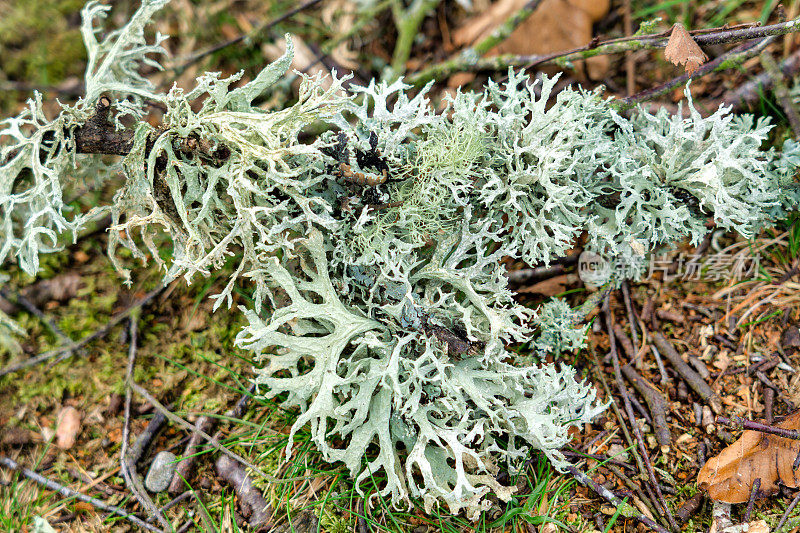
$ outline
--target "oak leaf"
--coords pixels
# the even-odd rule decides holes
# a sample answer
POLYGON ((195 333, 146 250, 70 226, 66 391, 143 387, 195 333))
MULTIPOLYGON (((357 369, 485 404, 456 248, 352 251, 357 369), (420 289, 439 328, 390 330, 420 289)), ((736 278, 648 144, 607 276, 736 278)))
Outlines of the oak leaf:
MULTIPOLYGON (((800 441, 746 429, 739 439, 707 462, 699 472, 697 481, 699 488, 707 490, 712 499, 727 503, 742 503, 748 501, 754 482, 757 478, 761 479, 761 492, 767 494, 778 492, 778 481, 791 488, 800 487, 800 469, 793 471, 793 464, 800 450, 800 441)), ((800 410, 774 426, 790 430, 800 430, 800 410)))
MULTIPOLYGON (((489 51, 486 55, 493 56, 506 54, 527 55, 547 54, 567 50, 585 45, 593 39, 593 24, 599 21, 609 12, 610 0, 543 0, 534 12, 514 30, 508 38, 489 51)), ((487 37, 509 18, 523 8, 530 0, 497 0, 482 12, 469 19, 453 32, 453 44, 458 47, 471 46, 487 37)), ((587 74, 593 79, 599 79, 605 76, 611 62, 604 56, 596 56, 586 61, 587 74)))
POLYGON ((684 26, 677 22, 673 27, 672 32, 664 51, 667 60, 676 65, 685 65, 685 69, 686 73, 691 75, 704 63, 708 60, 708 57, 694 40, 684 26))

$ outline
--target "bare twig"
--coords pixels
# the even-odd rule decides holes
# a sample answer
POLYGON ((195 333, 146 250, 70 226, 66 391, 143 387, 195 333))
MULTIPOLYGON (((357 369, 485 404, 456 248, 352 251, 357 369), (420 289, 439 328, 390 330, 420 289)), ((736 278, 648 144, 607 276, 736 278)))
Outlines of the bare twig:
POLYGON ((244 513, 249 516, 248 523, 254 529, 258 529, 268 523, 271 514, 268 503, 263 497, 260 489, 253 484, 251 478, 239 462, 225 455, 221 455, 216 461, 215 466, 218 475, 233 486, 239 498, 240 504, 244 513))
POLYGON ((8 457, 0 456, 0 465, 19 472, 27 478, 49 489, 59 493, 66 498, 73 498, 88 503, 97 508, 115 515, 120 516, 141 528, 155 532, 160 532, 161 530, 152 525, 145 522, 136 516, 121 508, 111 505, 92 497, 80 493, 47 478, 29 469, 21 467, 18 463, 8 457))
POLYGON ((648 497, 644 493, 641 487, 635 483, 618 467, 613 464, 606 462, 604 466, 613 472, 615 476, 619 478, 630 490, 634 492, 650 512, 652 516, 655 516, 658 512, 648 497))
MULTIPOLYGON (((497 71, 512 67, 532 68, 554 63, 562 65, 599 55, 606 55, 646 49, 662 49, 667 45, 670 29, 663 33, 651 35, 632 36, 600 42, 594 40, 583 46, 574 49, 543 55, 504 55, 493 57, 475 59, 474 55, 464 56, 460 55, 428 68, 408 77, 406 81, 416 86, 424 84, 431 80, 445 78, 457 71, 497 71)), ((716 28, 699 32, 690 32, 699 45, 723 44, 746 41, 791 33, 800 30, 800 18, 785 22, 761 27, 716 28)))
MULTIPOLYGON (((609 490, 603 486, 598 484, 591 479, 591 477, 580 471, 574 466, 571 465, 566 468, 573 476, 576 480, 592 489, 593 491, 613 505, 619 507, 624 503, 609 490)), ((668 533, 670 532, 649 518, 633 510, 633 506, 629 506, 630 508, 628 511, 631 517, 657 533, 668 533)))
POLYGON ((131 398, 130 391, 133 380, 133 371, 137 348, 138 320, 132 316, 129 329, 130 342, 128 362, 126 369, 126 383, 125 414, 120 455, 121 467, 121 472, 128 488, 140 504, 147 512, 150 517, 155 517, 166 531, 170 528, 170 523, 158 509, 153 501, 147 493, 136 471, 136 463, 141 457, 148 443, 164 423, 166 418, 157 414, 150 422, 144 432, 129 450, 128 446, 131 398))
POLYGON ((642 396, 647 404, 653 419, 653 425, 657 442, 659 443, 662 453, 668 453, 671 446, 671 437, 666 419, 667 409, 666 400, 660 392, 640 375, 629 365, 625 365, 621 367, 621 371, 634 387, 642 396))
MULTIPOLYGON (((624 301, 627 313, 634 347, 639 347, 639 342, 637 327, 638 321, 635 313, 630 295, 630 288, 628 280, 626 279, 622 281, 621 287, 624 301)), ((636 367, 641 369, 641 357, 636 356, 636 367)))
POLYGON ((697 513, 701 506, 705 495, 705 491, 698 491, 695 495, 684 502, 676 512, 676 517, 680 523, 684 523, 695 514, 697 513))
MULTIPOLYGON (((659 373, 661 377, 661 383, 665 386, 673 382, 667 372, 660 354, 658 350, 655 346, 651 344, 650 349, 654 357, 659 373)), ((646 337, 647 334, 643 328, 643 332, 646 337)))
POLYGON ((800 491, 798 493, 787 508, 781 518, 776 527, 774 531, 777 533, 780 533, 783 527, 786 523, 789 517, 794 509, 800 502, 800 491))
POLYGON ((774 404, 775 392, 772 388, 765 387, 763 391, 764 419, 767 424, 772 424, 774 416, 774 404))
POLYGON ((254 40, 259 35, 300 12, 320 2, 322 0, 308 0, 294 8, 287 11, 275 19, 262 24, 249 32, 196 53, 185 59, 180 65, 172 67, 169 69, 179 74, 192 65, 206 57, 222 50, 227 47, 241 42, 254 40))
POLYGON ((165 417, 173 423, 192 433, 197 433, 218 450, 229 457, 239 462, 260 476, 265 480, 271 482, 280 483, 310 479, 316 477, 315 475, 281 478, 269 475, 252 463, 229 449, 225 446, 216 438, 203 431, 199 430, 182 418, 173 413, 141 386, 134 382, 132 382, 132 389, 140 395, 157 410, 161 412, 165 417))
POLYGON ((751 517, 754 504, 759 495, 761 484, 761 478, 756 478, 753 483, 751 491, 746 509, 743 519, 744 523, 750 522, 750 517, 751 517))
POLYGON ((613 330, 613 316, 610 307, 608 297, 604 303, 605 310, 606 322, 606 326, 610 341, 610 352, 614 370, 615 377, 618 387, 623 398, 623 403, 630 422, 632 427, 633 432, 640 450, 647 474, 654 489, 657 495, 658 503, 662 504, 665 515, 670 526, 673 531, 678 531, 679 529, 670 509, 663 496, 647 451, 641 431, 634 416, 630 400, 626 392, 620 367, 613 330))
MULTIPOLYGON (((185 485, 185 480, 189 479, 190 474, 197 457, 201 454, 200 446, 203 439, 200 432, 204 432, 210 434, 218 423, 216 417, 200 416, 195 423, 195 427, 199 432, 193 432, 190 437, 183 454, 184 459, 179 462, 168 489, 170 493, 176 493, 183 489, 185 485)), ((226 412, 226 417, 231 418, 240 418, 255 390, 255 384, 252 384, 249 389, 242 395, 234 406, 226 412)), ((219 439, 221 436, 221 432, 217 432, 213 437, 219 439)))
POLYGON ((784 438, 794 440, 800 440, 800 431, 776 427, 735 416, 732 417, 716 416, 716 422, 732 427, 736 427, 774 435, 784 438))
POLYGON ((722 412, 722 403, 719 397, 702 378, 699 374, 690 367, 681 357, 670 342, 661 333, 656 331, 651 334, 653 341, 658 349, 670 362, 676 370, 692 389, 696 392, 706 401, 707 401, 716 414, 722 412))
POLYGON ((760 41, 742 44, 706 63, 690 74, 684 74, 656 87, 642 91, 632 96, 620 99, 617 104, 620 109, 628 109, 639 103, 657 98, 670 92, 677 87, 684 84, 691 79, 699 78, 716 71, 725 70, 761 53, 775 37, 766 37, 760 41))
MULTIPOLYGON (((197 456, 203 453, 200 447, 203 442, 203 439, 199 432, 193 432, 191 435, 182 455, 183 458, 178 463, 167 491, 172 494, 178 493, 185 489, 186 481, 190 479, 191 475, 197 456)), ((199 416, 194 425, 197 430, 210 434, 216 425, 217 419, 213 417, 205 416, 199 416)))
POLYGON ((30 313, 37 317, 42 323, 48 329, 64 344, 73 342, 63 331, 32 302, 21 293, 17 291, 13 291, 13 297, 10 291, 3 287, 0 290, 0 296, 10 301, 15 299, 17 303, 30 313))

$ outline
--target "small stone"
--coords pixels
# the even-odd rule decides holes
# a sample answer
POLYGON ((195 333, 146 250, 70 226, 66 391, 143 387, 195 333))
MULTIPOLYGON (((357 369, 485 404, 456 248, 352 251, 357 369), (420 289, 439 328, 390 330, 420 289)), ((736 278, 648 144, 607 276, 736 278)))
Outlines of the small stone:
POLYGON ((164 491, 168 488, 174 473, 177 466, 177 458, 173 453, 166 451, 160 451, 155 457, 149 469, 144 482, 146 488, 150 491, 155 493, 164 491))

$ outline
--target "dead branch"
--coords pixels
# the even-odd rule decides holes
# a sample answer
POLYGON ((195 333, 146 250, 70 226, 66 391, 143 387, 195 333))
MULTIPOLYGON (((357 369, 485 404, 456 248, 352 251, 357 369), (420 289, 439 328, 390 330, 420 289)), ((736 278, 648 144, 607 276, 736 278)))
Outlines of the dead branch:
POLYGON ((660 332, 652 332, 651 336, 660 353, 664 355, 670 362, 676 370, 692 389, 700 395, 703 400, 707 401, 716 414, 722 412, 722 403, 719 397, 702 378, 699 374, 695 371, 683 360, 674 347, 660 332))

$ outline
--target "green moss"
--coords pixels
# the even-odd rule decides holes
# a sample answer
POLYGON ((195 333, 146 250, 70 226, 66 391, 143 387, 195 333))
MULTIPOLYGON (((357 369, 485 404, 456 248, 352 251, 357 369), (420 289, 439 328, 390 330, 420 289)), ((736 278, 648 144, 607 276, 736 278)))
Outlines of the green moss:
MULTIPOLYGON (((22 80, 33 85, 54 85, 71 76, 82 77, 86 56, 79 30, 79 19, 76 15, 83 8, 84 0, 8 0, 0 9, 0 49, 4 50, 0 57, 0 71, 10 80, 22 80)), ((5 93, 0 95, 0 109, 13 104, 18 95, 5 93)))

